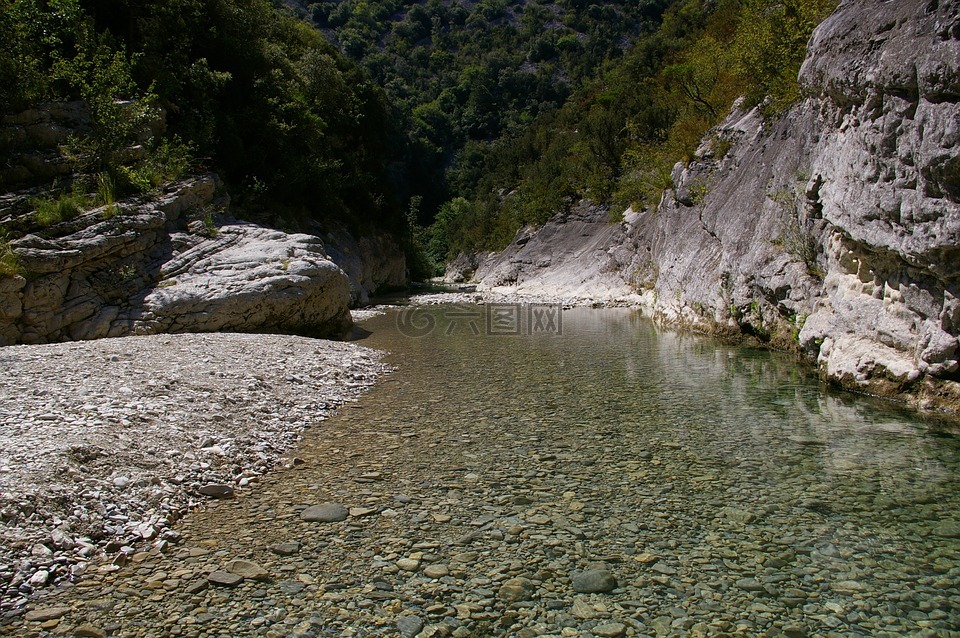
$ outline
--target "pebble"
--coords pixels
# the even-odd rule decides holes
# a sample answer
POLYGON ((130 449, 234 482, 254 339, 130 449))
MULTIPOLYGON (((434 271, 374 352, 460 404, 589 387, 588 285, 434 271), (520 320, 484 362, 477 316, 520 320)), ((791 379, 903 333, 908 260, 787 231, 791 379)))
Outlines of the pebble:
POLYGON ((604 569, 591 569, 575 575, 572 580, 572 587, 575 592, 584 593, 602 593, 609 592, 617 587, 617 581, 613 574, 609 571, 604 569))
POLYGON ((269 546, 268 549, 275 554, 282 556, 290 556, 300 552, 300 544, 297 542, 284 542, 282 543, 276 543, 269 546))
POLYGON ((231 498, 235 493, 234 488, 228 485, 222 484, 207 484, 200 487, 198 491, 203 495, 218 498, 231 498))
POLYGON ((755 592, 764 591, 764 585, 754 578, 743 578, 736 581, 736 586, 745 591, 755 592))
POLYGON ((396 623, 397 628, 402 638, 413 638, 419 634, 423 629, 424 625, 424 621, 418 616, 410 615, 399 618, 396 623))
POLYGON ((510 603, 529 600, 532 598, 536 588, 532 581, 523 577, 516 577, 508 580, 503 583, 499 589, 498 593, 498 597, 505 602, 510 603))
POLYGON ((303 510, 300 515, 302 520, 310 522, 338 522, 345 521, 351 512, 342 504, 331 502, 326 502, 320 504, 311 506, 303 510))
POLYGON ((97 626, 90 624, 83 624, 72 630, 74 636, 81 638, 105 638, 107 634, 104 630, 97 626))
POLYGON ((948 538, 960 538, 960 522, 952 521, 947 521, 935 526, 933 530, 933 533, 941 537, 948 538))
POLYGON ((605 637, 615 638, 626 635, 627 627, 625 624, 618 622, 613 622, 611 623, 606 623, 596 626, 591 629, 592 633, 597 636, 607 638, 605 637))
POLYGON ((234 587, 243 582, 244 577, 238 574, 225 571, 218 570, 212 572, 207 576, 207 580, 212 584, 230 587, 234 587))
POLYGON ((359 507, 351 507, 348 511, 350 517, 358 518, 370 515, 377 512, 377 508, 359 507))
POLYGON ((25 620, 33 622, 43 622, 60 618, 71 612, 71 607, 55 607, 43 608, 27 611, 24 617, 25 620))
POLYGON ((396 561, 396 566, 400 569, 406 571, 415 571, 419 568, 420 564, 420 560, 412 558, 402 558, 396 561))
POLYGON ((440 564, 431 564, 424 568, 423 573, 427 578, 441 578, 447 576, 449 573, 449 569, 446 565, 440 564))
POLYGON ((588 620, 597 617, 597 613, 592 605, 591 605, 583 599, 578 597, 574 601, 571 611, 572 615, 578 618, 588 620))

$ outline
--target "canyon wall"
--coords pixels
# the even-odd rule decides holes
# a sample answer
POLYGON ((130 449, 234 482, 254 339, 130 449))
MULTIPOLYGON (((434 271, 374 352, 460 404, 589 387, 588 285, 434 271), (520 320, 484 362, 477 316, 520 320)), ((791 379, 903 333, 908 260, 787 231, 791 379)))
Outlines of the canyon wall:
POLYGON ((957 341, 960 319, 960 1, 903 0, 893 3, 847 0, 813 33, 799 78, 806 98, 781 115, 767 118, 759 110, 735 107, 724 123, 705 138, 694 161, 674 168, 673 183, 655 210, 627 211, 621 221, 610 221, 606 211, 588 208, 556 218, 540 229, 524 229, 504 253, 461 259, 454 270, 469 271, 482 289, 636 302, 661 321, 728 336, 747 334, 776 347, 800 352, 814 361, 825 378, 851 389, 898 397, 927 408, 960 406, 957 341))

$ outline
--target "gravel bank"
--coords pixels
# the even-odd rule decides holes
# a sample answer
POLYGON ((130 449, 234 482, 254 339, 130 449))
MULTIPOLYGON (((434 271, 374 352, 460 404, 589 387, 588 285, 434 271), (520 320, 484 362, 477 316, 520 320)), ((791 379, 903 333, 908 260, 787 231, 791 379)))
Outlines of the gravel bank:
POLYGON ((0 349, 0 598, 4 612, 23 606, 29 595, 49 585, 78 578, 107 549, 117 565, 147 546, 162 547, 179 536, 169 527, 187 510, 219 493, 241 491, 276 465, 305 429, 354 399, 387 369, 377 352, 359 346, 292 336, 232 334, 190 334, 137 337, 33 346, 16 346, 0 349))

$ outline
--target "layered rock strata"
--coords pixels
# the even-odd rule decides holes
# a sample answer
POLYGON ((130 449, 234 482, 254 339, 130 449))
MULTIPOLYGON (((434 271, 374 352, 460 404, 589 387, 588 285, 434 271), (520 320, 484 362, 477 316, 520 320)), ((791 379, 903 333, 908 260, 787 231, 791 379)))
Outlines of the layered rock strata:
POLYGON ((210 175, 181 182, 153 201, 122 204, 119 210, 98 209, 49 229, 46 238, 32 233, 10 243, 23 274, 0 279, 0 344, 37 343, 168 332, 281 332, 314 335, 338 335, 350 327, 350 286, 346 275, 327 257, 322 240, 308 234, 289 234, 233 219, 225 214, 226 200, 217 177, 210 175))

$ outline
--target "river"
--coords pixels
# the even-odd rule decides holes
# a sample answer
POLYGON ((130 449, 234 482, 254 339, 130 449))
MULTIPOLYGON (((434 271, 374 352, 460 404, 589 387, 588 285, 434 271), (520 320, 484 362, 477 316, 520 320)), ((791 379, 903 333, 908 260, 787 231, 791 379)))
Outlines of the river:
POLYGON ((811 378, 789 357, 659 329, 633 310, 449 305, 389 312, 359 323, 358 343, 386 350, 398 369, 341 414, 309 428, 292 464, 230 500, 216 501, 186 517, 178 528, 182 540, 164 552, 138 555, 122 570, 101 569, 55 600, 73 608, 71 619, 122 636, 230 637, 411 636, 431 637, 538 636, 954 636, 960 617, 960 440, 934 431, 915 414, 868 398, 833 392, 811 378), (236 558, 254 561, 265 572, 232 588, 209 583, 209 574, 236 558), (329 523, 301 521, 305 507, 330 501, 350 509, 347 520, 329 523))

